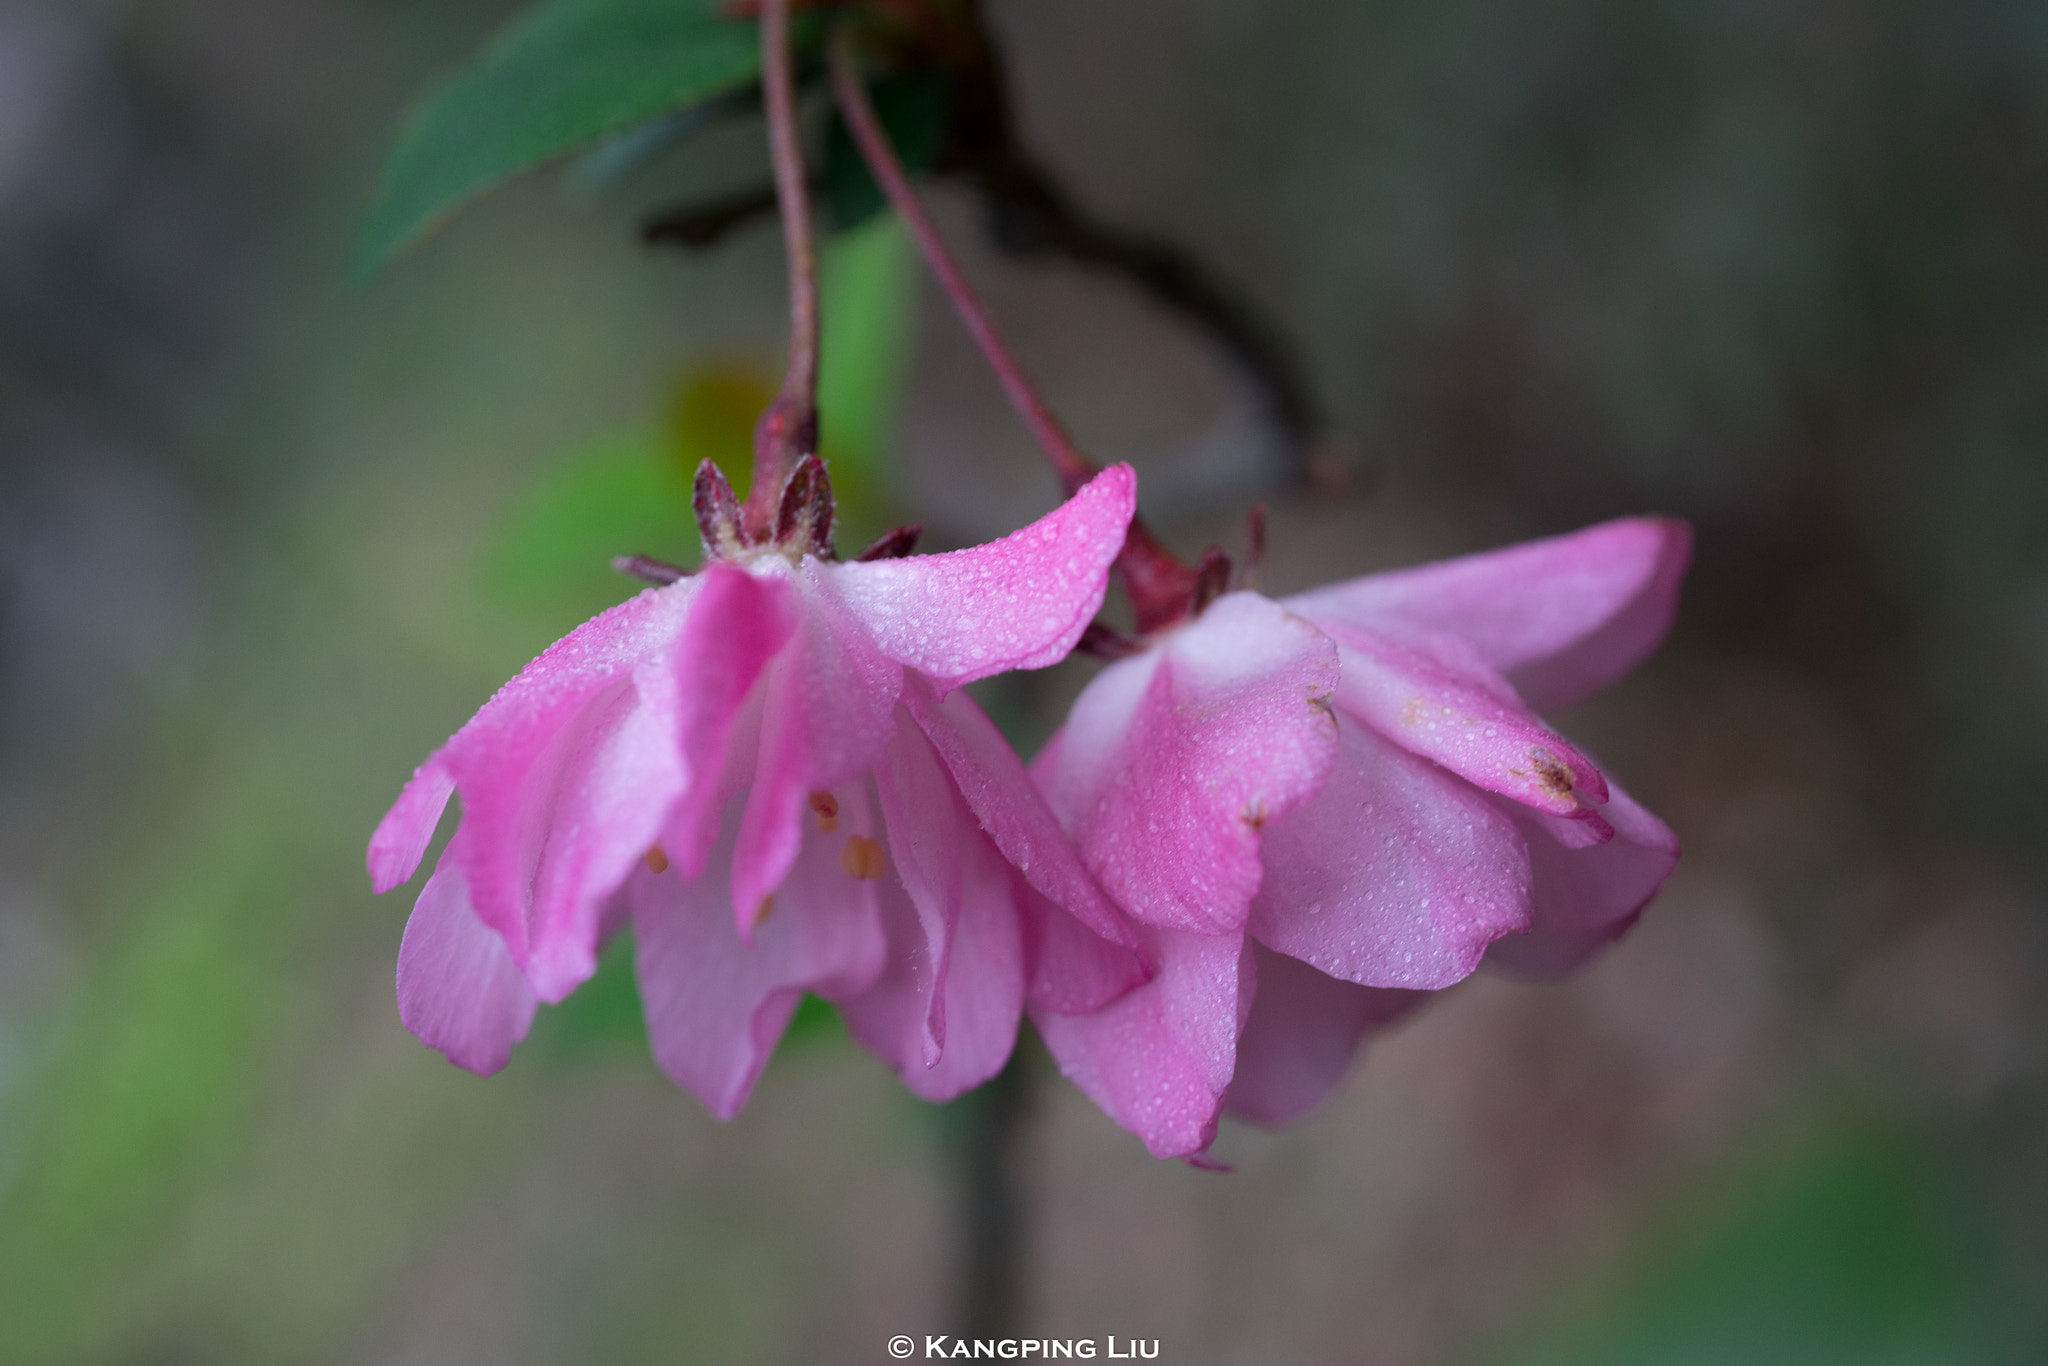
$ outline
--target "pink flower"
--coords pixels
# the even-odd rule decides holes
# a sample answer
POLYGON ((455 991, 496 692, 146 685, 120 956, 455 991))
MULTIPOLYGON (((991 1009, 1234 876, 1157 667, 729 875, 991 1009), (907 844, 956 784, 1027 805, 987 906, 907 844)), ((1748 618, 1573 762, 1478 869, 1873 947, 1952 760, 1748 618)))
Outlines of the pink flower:
POLYGON ((1623 676, 1666 634, 1689 551, 1689 533, 1675 521, 1632 518, 1483 555, 1353 580, 1276 602, 1249 592, 1230 593, 1091 681, 1033 772, 1107 893, 1138 923, 1157 976, 1096 1012, 1034 1017, 1063 1072, 1158 1155, 1199 1155, 1212 1141, 1220 1108, 1266 1123, 1298 1118, 1326 1096, 1369 1031, 1471 973, 1485 956, 1532 971, 1564 971, 1625 931, 1668 875, 1679 852, 1672 834, 1535 714, 1583 696, 1623 676))
POLYGON ((630 920, 649 1039, 660 1066, 722 1118, 738 1111, 805 990, 837 1002, 853 1034, 924 1097, 945 1098, 986 1080, 1007 1059, 1025 998, 1047 1013, 1095 1008, 1140 977, 1128 928, 1088 877, 1013 753, 957 686, 1007 669, 1045 667, 1066 655, 1097 609, 1133 510, 1134 477, 1126 466, 1107 470, 1055 512, 999 542, 950 554, 846 563, 829 560, 830 493, 813 458, 790 475, 773 535, 747 532, 722 477, 700 473, 698 505, 709 561, 700 573, 642 593, 565 636, 511 681, 417 771, 369 842, 368 869, 379 893, 412 875, 452 791, 463 795, 462 821, 421 893, 404 936, 396 975, 401 1017, 418 1038, 480 1074, 502 1067, 542 1001, 558 1002, 592 973, 601 940, 630 920))

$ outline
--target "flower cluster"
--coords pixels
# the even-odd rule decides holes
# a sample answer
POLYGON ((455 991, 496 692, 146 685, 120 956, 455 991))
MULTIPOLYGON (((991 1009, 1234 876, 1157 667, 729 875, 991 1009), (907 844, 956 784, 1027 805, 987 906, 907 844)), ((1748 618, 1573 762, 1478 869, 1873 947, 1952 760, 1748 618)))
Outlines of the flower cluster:
POLYGON ((1110 897, 1140 926, 1154 976, 1107 1007, 1081 1016, 1037 1015, 1037 1025, 1065 1073, 1160 1156, 1206 1150, 1223 1107, 1263 1123, 1297 1118, 1327 1095, 1367 1033, 1470 974, 1486 955, 1534 972, 1566 970, 1624 931, 1670 873, 1679 851, 1672 833, 1534 713, 1582 697, 1630 670, 1667 632, 1690 545, 1681 523, 1639 518, 1469 558, 1353 580, 1276 602, 1247 591, 1227 594, 1095 678, 1033 768, 1042 788, 1110 897))
POLYGON ((405 1025, 460 1066, 486 1073, 503 1066, 542 1002, 558 1002, 591 974, 604 939, 630 926, 648 1034, 659 1065, 721 1118, 739 1110, 804 992, 835 1002, 853 1034, 921 1097, 948 1099, 1001 1069, 1027 1011, 1066 1075, 1157 1154, 1200 1157, 1224 1108, 1267 1123, 1298 1117, 1328 1092, 1367 1033, 1494 957, 1529 970, 1567 969, 1626 928, 1674 865, 1677 841, 1537 714, 1613 681, 1653 648, 1670 624, 1688 539, 1677 523, 1630 519, 1547 541, 1273 600, 1245 591, 1200 600, 1096 676, 1028 772, 960 685, 1065 658, 1093 620, 1134 515, 1135 478, 1124 466, 1104 470, 1054 513, 998 542, 949 554, 836 560, 823 467, 809 457, 788 476, 772 521, 748 518, 714 469, 698 476, 705 566, 597 616, 538 657, 421 766, 371 838, 368 869, 380 893, 411 877, 452 794, 463 816, 420 894, 400 948, 397 995, 405 1025))

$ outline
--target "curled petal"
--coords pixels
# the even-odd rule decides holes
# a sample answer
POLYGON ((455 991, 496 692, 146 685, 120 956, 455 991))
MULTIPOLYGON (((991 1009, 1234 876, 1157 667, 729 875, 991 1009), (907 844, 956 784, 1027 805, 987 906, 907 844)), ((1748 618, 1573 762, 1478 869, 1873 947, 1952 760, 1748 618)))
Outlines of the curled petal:
MULTIPOLYGON (((751 943, 742 942, 733 920, 723 871, 729 864, 736 822, 729 820, 701 878, 687 882, 672 869, 657 875, 642 866, 625 885, 635 936, 635 968, 652 1051, 666 1075, 698 1097, 717 1118, 728 1119, 740 1111, 806 989, 836 999, 864 992, 882 970, 886 946, 873 883, 849 877, 841 861, 842 841, 808 838, 764 919, 753 926, 751 943)), ((866 798, 854 791, 841 801, 838 834, 873 838, 876 829, 866 798)))
POLYGON ((787 581, 763 580, 729 564, 714 562, 703 571, 700 601, 654 682, 676 717, 676 743, 690 778, 668 811, 661 838, 665 856, 687 881, 701 874, 727 796, 726 767, 736 721, 762 673, 790 639, 796 628, 794 593, 787 581))
POLYGON ((1135 506, 1135 477, 1127 465, 1106 469, 1055 511, 1001 540, 945 554, 835 565, 829 571, 838 592, 887 656, 931 678, 941 692, 1002 671, 1045 667, 1066 657, 1103 601, 1109 568, 1120 550, 1135 506))
POLYGON ((420 766, 374 831, 367 852, 367 864, 374 894, 383 894, 408 880, 417 868, 456 784, 436 755, 420 766))
POLYGON ((934 685, 914 675, 907 677, 902 697, 905 708, 944 762, 960 794, 984 831, 1031 885, 1103 938, 1128 948, 1137 944, 1133 928, 1103 894, 1008 742, 967 694, 958 691, 940 699, 934 685))
POLYGON ((1029 1006, 1033 1011, 1070 1015, 1095 1011, 1148 980, 1153 972, 1137 949, 1106 939, 1029 885, 1021 889, 1022 923, 1025 935, 1029 1006))
POLYGON ((1426 999, 1426 992, 1367 987, 1329 977, 1297 959, 1256 946, 1258 991, 1237 1046, 1236 1069, 1224 1102, 1231 1113, 1259 1124, 1280 1125, 1301 1118, 1319 1106, 1344 1075, 1367 1035, 1399 1018, 1426 999))
POLYGON ((559 1000, 595 968, 598 912, 658 832, 663 812, 687 779, 674 739, 673 690, 662 666, 666 645, 681 631, 703 585, 690 580, 643 593, 560 640, 496 695, 439 753, 453 778, 464 802, 459 855, 473 904, 484 923, 500 933, 541 1000, 559 1000))
MULTIPOLYGON (((808 791, 834 789, 873 768, 894 730, 894 708, 903 683, 903 668, 877 651, 858 622, 837 599, 831 575, 840 568, 807 558, 792 578, 795 630, 766 673, 758 760, 740 824, 730 883, 734 921, 744 933, 761 901, 775 891, 794 862, 801 838, 802 807, 808 791)), ((772 573, 780 560, 763 561, 772 573)))
POLYGON ((1160 964, 1158 975, 1100 1010, 1080 1016, 1034 1011, 1033 1020, 1064 1075, 1123 1127, 1140 1137, 1156 1157, 1186 1156, 1203 1152, 1213 1140, 1222 1099, 1234 1070, 1237 1040, 1257 984, 1250 943, 1239 934, 1203 935, 1160 930, 1149 932, 1151 956, 1160 964))
POLYGON ((1024 967, 1017 903, 1021 891, 1012 870, 976 822, 941 760, 919 729, 904 716, 876 778, 887 833, 888 865, 878 882, 891 948, 884 973, 867 992, 842 1000, 842 1012, 855 1038, 891 1065, 912 1092, 932 1101, 949 1099, 995 1075, 1012 1052, 1024 993, 1024 967))
POLYGON ((397 965, 396 988, 401 1021, 421 1042, 437 1050, 455 1064, 482 1076, 504 1068, 513 1045, 526 1035, 535 1012, 536 998, 499 935, 483 924, 471 906, 459 863, 446 855, 422 891, 404 932, 397 965))
POLYGON ((1259 833, 1318 787, 1336 754, 1336 725, 1327 701, 1337 683, 1335 647, 1314 628, 1253 593, 1234 593, 1218 600, 1196 622, 1171 632, 1159 646, 1106 668, 1077 699, 1064 731, 1034 765, 1033 775, 1106 891, 1136 921, 1194 932, 1225 933, 1241 929, 1260 881, 1259 833))
POLYGON ((1285 605, 1329 629, 1349 625, 1401 640, 1451 633, 1467 642, 1537 710, 1548 710, 1589 694, 1626 674, 1663 639, 1675 614, 1679 586, 1691 554, 1691 533, 1673 518, 1625 518, 1566 535, 1400 571, 1362 577, 1287 599, 1285 605))
POLYGON ((1521 833, 1492 798, 1349 720, 1342 722, 1340 755, 1321 791, 1267 829, 1265 845, 1266 879, 1253 906, 1249 930, 1261 943, 1345 981, 1373 987, 1441 989, 1472 973, 1491 942, 1529 927, 1532 914, 1530 856, 1521 833))
POLYGON ((1615 785, 1603 813, 1616 831, 1614 840, 1594 847, 1573 847, 1567 838, 1571 824, 1505 801, 1498 804, 1520 825, 1526 837, 1534 877, 1533 916, 1528 933, 1499 940, 1488 952, 1488 961, 1528 975, 1553 975, 1575 968, 1626 931, 1669 876, 1680 854, 1679 842, 1667 826, 1615 785))
MULTIPOLYGON (((654 654, 687 614, 697 586, 687 582, 665 590, 647 590, 590 620, 551 646, 510 681, 417 770, 374 833, 367 856, 373 887, 380 894, 407 880, 417 866, 452 790, 462 787, 466 807, 475 806, 485 788, 501 794, 519 786, 555 732, 572 723, 590 701, 654 654)), ((524 951, 524 926, 507 925, 514 945, 524 951)))
POLYGON ((1452 641, 1440 641, 1430 654, 1354 628, 1339 628, 1336 636, 1343 648, 1343 673, 1336 706, 1405 749, 1432 760, 1478 786, 1543 811, 1587 823, 1586 842, 1598 842, 1610 836, 1594 809, 1609 799, 1606 782, 1600 770, 1514 699, 1512 692, 1475 660, 1444 660, 1455 649, 1452 641))

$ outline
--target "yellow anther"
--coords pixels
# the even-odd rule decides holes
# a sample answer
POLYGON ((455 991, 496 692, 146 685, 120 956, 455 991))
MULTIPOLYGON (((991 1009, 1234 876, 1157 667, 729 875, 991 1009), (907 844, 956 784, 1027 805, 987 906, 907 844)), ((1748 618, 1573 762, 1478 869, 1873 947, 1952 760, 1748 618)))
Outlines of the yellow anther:
POLYGON ((842 849, 840 859, 843 870, 855 880, 877 880, 882 876, 886 866, 883 850, 877 841, 861 835, 851 835, 842 849))
POLYGON ((643 862, 651 873, 658 874, 666 871, 671 864, 659 844, 649 846, 643 856, 643 862))
POLYGON ((824 791, 812 791, 808 798, 810 807, 817 816, 820 829, 825 834, 833 833, 836 829, 840 809, 837 800, 831 793, 824 791))

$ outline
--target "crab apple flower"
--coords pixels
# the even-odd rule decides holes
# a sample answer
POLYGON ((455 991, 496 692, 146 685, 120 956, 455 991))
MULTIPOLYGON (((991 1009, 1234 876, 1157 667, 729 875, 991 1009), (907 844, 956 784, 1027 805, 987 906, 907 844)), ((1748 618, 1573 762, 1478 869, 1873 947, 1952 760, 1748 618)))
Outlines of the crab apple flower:
POLYGON ((1131 930, 1091 881, 1013 752, 958 686, 1006 669, 1043 667, 1065 656, 1097 610, 1134 506, 1134 475, 1112 467, 1043 519, 992 544, 941 555, 837 562, 830 558, 831 491, 814 456, 789 475, 772 528, 750 528, 729 487, 707 461, 696 490, 707 564, 597 616, 537 657, 420 767, 370 841, 367 865, 379 893, 411 877, 452 792, 462 795, 462 815, 406 926, 396 976, 401 1018, 420 1040, 479 1074, 502 1068, 541 1002, 558 1002, 592 973, 602 939, 630 922, 649 1042, 662 1069, 723 1119, 739 1110, 804 991, 835 1001, 854 1035, 925 1098, 946 1099, 991 1077, 1009 1056, 1025 999, 1050 1015, 1096 1008, 1142 976, 1131 930))
POLYGON ((1032 771, 1109 896, 1137 923, 1157 975, 1094 1013, 1036 1017, 1061 1070, 1158 1155, 1201 1155, 1224 1107, 1258 1122, 1281 1123, 1310 1111, 1338 1081, 1365 1036, 1492 958, 1528 972, 1573 968, 1628 927, 1671 871, 1680 849, 1669 830, 1536 715, 1612 683, 1648 654, 1668 631, 1691 542, 1685 526, 1669 519, 1626 519, 1503 550, 1340 583, 1276 602, 1249 592, 1228 593, 1093 679, 1032 771))

